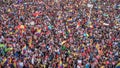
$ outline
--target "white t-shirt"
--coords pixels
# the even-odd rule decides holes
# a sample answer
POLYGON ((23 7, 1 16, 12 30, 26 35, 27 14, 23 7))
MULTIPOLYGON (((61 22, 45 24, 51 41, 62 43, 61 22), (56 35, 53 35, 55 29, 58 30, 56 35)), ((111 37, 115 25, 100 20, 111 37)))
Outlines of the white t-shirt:
POLYGON ((77 60, 78 64, 81 64, 82 62, 82 60, 77 60))
POLYGON ((20 68, 23 68, 24 65, 23 62, 19 62, 19 64, 20 68))

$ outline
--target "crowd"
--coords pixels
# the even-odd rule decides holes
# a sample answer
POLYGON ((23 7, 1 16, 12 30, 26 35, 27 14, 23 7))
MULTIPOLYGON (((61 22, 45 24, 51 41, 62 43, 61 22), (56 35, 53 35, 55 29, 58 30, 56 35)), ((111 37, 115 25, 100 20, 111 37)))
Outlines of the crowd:
POLYGON ((0 4, 0 68, 119 68, 120 58, 120 1, 118 0, 17 0, 19 1, 13 0, 3 0, 2 4, 0 4))

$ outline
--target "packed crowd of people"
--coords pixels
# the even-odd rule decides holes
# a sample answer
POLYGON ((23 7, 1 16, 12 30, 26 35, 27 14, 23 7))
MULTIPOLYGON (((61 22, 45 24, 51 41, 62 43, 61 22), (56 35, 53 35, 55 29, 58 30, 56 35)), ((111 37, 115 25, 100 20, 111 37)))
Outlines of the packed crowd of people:
POLYGON ((120 1, 118 0, 17 0, 19 1, 13 0, 7 0, 10 1, 4 0, 3 0, 0 5, 0 59, 0 68, 115 68, 118 63, 120 63, 120 1))

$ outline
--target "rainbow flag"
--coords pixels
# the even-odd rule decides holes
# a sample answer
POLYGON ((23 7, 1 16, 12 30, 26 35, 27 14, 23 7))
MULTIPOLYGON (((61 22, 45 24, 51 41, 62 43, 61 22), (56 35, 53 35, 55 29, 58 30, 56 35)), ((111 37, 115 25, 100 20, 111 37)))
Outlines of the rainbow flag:
POLYGON ((120 61, 116 66, 115 68, 120 68, 120 61))
POLYGON ((22 49, 22 50, 26 50, 27 48, 26 44, 22 49))
POLYGON ((59 66, 58 68, 64 68, 63 65, 62 61, 60 59, 59 66))

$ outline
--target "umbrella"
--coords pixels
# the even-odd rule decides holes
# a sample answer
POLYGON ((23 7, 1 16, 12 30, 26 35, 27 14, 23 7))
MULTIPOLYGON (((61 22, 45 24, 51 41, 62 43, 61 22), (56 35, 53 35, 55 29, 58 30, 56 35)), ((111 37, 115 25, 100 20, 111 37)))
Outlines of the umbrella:
POLYGON ((5 45, 4 44, 0 44, 0 48, 4 47, 5 45))

